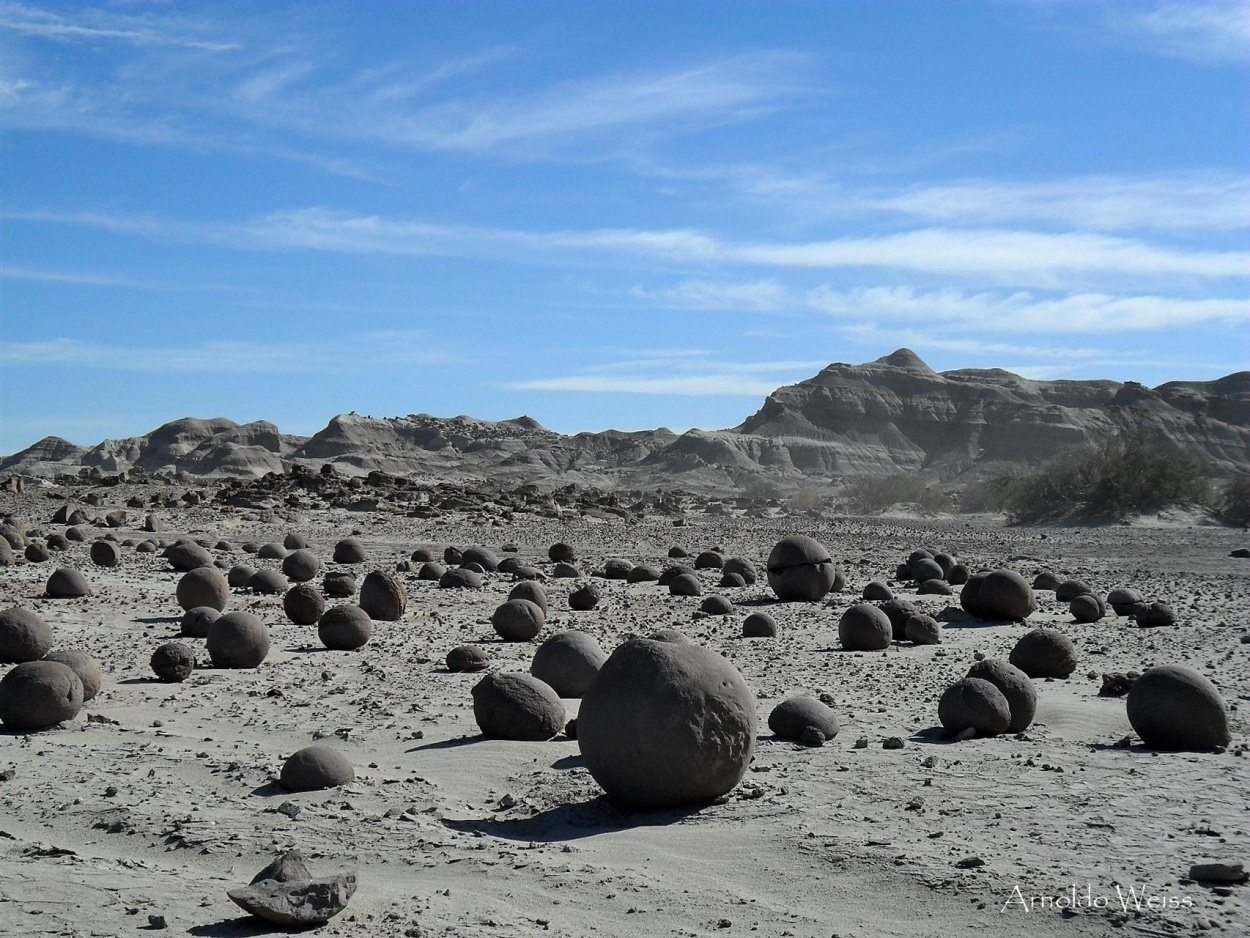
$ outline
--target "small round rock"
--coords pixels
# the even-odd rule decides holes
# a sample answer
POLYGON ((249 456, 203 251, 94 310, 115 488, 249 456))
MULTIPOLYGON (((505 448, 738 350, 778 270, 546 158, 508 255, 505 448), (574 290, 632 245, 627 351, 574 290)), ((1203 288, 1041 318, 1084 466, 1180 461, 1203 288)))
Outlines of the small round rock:
POLYGON ((318 791, 351 783, 356 778, 350 759, 337 750, 325 745, 312 745, 297 751, 285 761, 280 774, 279 783, 285 789, 296 792, 318 791))
POLYGON ((484 670, 490 666, 491 658, 485 650, 475 645, 462 645, 455 647, 448 652, 445 659, 448 670, 454 672, 474 672, 484 670))
POLYGON ((151 657, 150 664, 152 670, 160 681, 167 683, 182 683, 193 673, 195 666, 195 655, 192 649, 184 644, 176 641, 165 643, 158 647, 151 657))
POLYGON ((316 624, 324 613, 326 606, 324 597, 311 583, 303 582, 295 585, 283 595, 283 610, 293 624, 307 626, 316 624))
POLYGON ((670 594, 680 596, 699 596, 702 592, 701 583, 694 574, 684 573, 673 578, 668 585, 670 594))
POLYGON ((570 608, 576 611, 587 611, 595 608, 602 597, 600 589, 594 582, 588 582, 583 584, 569 594, 568 599, 570 608))
POLYGON ((183 574, 176 587, 176 599, 179 605, 184 611, 198 607, 210 607, 220 611, 224 611, 230 599, 230 590, 227 578, 221 571, 214 567, 200 567, 183 574))
POLYGON ((542 630, 546 618, 542 608, 532 601, 524 599, 510 599, 498 606, 494 611, 491 618, 492 625, 497 634, 506 641, 514 642, 527 641, 537 636, 542 630))
POLYGON ((974 663, 966 676, 970 678, 978 678, 988 681, 999 689, 1007 700, 1010 713, 1009 732, 1020 732, 1027 728, 1032 722, 1036 712, 1037 696, 1035 687, 1025 673, 1007 661, 997 658, 986 658, 974 663))
POLYGON ((869 603, 861 602, 850 607, 841 615, 838 628, 840 642, 843 648, 852 651, 874 651, 889 648, 892 640, 893 632, 889 617, 879 608, 869 603))
POLYGON ((965 677, 952 683, 939 699, 938 714, 943 727, 952 735, 958 735, 970 728, 979 736, 994 736, 1006 732, 1011 722, 1011 712, 1006 696, 993 684, 985 679, 965 677))
POLYGON ((406 608, 406 592, 401 581, 392 575, 378 571, 371 571, 365 578, 361 586, 358 604, 374 621, 397 621, 402 618, 406 608))
POLYGON ((84 575, 79 571, 68 568, 58 568, 48 579, 45 589, 45 595, 49 598, 77 598, 91 595, 91 587, 84 575))
POLYGON ((734 607, 732 601, 722 595, 715 594, 707 597, 703 600, 700 606, 700 611, 710 615, 728 615, 733 613, 734 607))
POLYGON ((773 708, 768 718, 768 726, 778 738, 789 740, 799 740, 813 731, 818 732, 825 741, 836 736, 840 728, 839 722, 834 711, 819 699, 809 696, 801 695, 788 698, 773 708))
POLYGON ((222 613, 213 607, 201 606, 186 610, 180 620, 180 634, 185 637, 206 638, 211 625, 222 613))
POLYGON ((1010 652, 1009 662, 1032 678, 1066 678, 1076 669, 1077 657, 1075 646, 1063 633, 1053 628, 1039 627, 1023 635, 1010 652))
POLYGON ((765 637, 776 637, 778 633, 778 626, 773 616, 766 612, 756 611, 747 616, 744 620, 742 626, 742 634, 744 638, 765 637))

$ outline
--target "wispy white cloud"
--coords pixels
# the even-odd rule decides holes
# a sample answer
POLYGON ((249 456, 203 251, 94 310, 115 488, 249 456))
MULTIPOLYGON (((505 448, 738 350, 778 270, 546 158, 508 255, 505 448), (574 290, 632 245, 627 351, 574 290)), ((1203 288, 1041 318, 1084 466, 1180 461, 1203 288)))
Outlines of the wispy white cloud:
POLYGON ((701 279, 691 279, 660 289, 633 288, 631 295, 644 302, 666 309, 719 311, 731 310, 764 313, 776 313, 786 308, 792 300, 791 292, 785 285, 772 280, 741 282, 724 282, 701 279))
POLYGON ((908 287, 862 287, 840 292, 825 285, 807 293, 811 307, 841 319, 866 319, 876 322, 926 322, 957 323, 986 331, 1053 333, 1058 326, 1068 333, 1107 333, 1148 331, 1217 321, 1250 323, 1250 301, 1243 299, 1193 299, 1163 296, 1116 296, 1087 292, 1046 298, 1026 292, 1006 294, 991 292, 967 293, 952 289, 926 291, 908 287))
POLYGON ((125 15, 109 9, 89 5, 62 7, 73 15, 66 15, 18 3, 0 3, 0 29, 57 42, 121 42, 137 46, 174 46, 212 52, 223 52, 241 48, 237 43, 200 38, 165 26, 167 19, 160 23, 134 15, 125 15))
POLYGON ((1250 1, 1238 0, 1183 0, 1179 2, 1147 4, 1108 4, 1108 14, 1114 26, 1142 41, 1148 48, 1165 55, 1208 65, 1243 64, 1250 62, 1250 1))
POLYGON ((289 374, 325 375, 329 369, 334 373, 373 372, 378 366, 465 364, 465 358, 438 350, 424 333, 408 330, 371 331, 317 342, 277 342, 217 341, 177 346, 126 346, 65 338, 28 342, 0 342, 0 365, 11 367, 37 367, 71 365, 93 370, 156 373, 249 373, 258 371, 289 374))
POLYGON ((687 354, 672 354, 604 365, 575 374, 513 382, 506 386, 512 390, 532 390, 558 392, 591 392, 686 396, 766 396, 779 386, 813 374, 826 363, 819 361, 728 362, 714 357, 706 350, 692 351, 687 354))

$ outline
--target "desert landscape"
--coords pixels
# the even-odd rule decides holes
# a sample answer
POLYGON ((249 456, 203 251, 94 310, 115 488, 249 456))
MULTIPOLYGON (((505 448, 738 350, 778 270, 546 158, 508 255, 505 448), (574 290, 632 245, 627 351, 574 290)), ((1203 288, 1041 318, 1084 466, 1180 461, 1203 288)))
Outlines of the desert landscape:
MULTIPOLYGON (((1245 530, 1179 511, 1106 524, 1006 525, 1000 515, 932 513, 907 505, 870 516, 797 508, 792 500, 708 491, 715 465, 690 489, 670 466, 651 471, 671 484, 645 492, 586 487, 548 470, 519 485, 482 479, 480 445, 438 444, 445 469, 460 452, 459 473, 395 475, 371 467, 400 457, 373 441, 314 465, 296 458, 260 473, 191 475, 174 461, 143 468, 144 455, 169 444, 168 431, 110 448, 111 473, 81 453, 52 452, 41 474, 28 453, 12 459, 0 510, 14 545, 0 579, 0 606, 30 609, 50 627, 53 650, 78 649, 99 663, 101 688, 72 719, 36 733, 6 727, 0 739, 0 928, 13 935, 118 935, 144 930, 215 936, 264 934, 284 927, 247 915, 226 896, 287 850, 299 850, 314 877, 355 875, 355 895, 318 933, 338 935, 866 935, 1243 933, 1248 914, 1245 709, 1250 689, 1250 563, 1245 530), (580 699, 569 694, 542 739, 513 739, 479 721, 473 689, 490 674, 528 674, 544 641, 575 629, 608 654, 630 640, 673 629, 741 673, 756 721, 748 761, 727 792, 691 803, 642 811, 604 794, 576 739, 580 699), (1028 678, 1037 706, 1024 729, 957 732, 938 716, 943 693, 982 659, 1008 659, 1024 634, 1043 627, 1068 638, 1076 661, 1067 676, 1028 678), (1173 750, 1145 744, 1129 722, 1125 692, 1138 673, 1179 664, 1207 678, 1223 701, 1231 739, 1173 750), (187 577, 207 563, 225 611, 255 613, 270 644, 262 662, 223 666, 210 640, 189 635, 187 577), (772 585, 775 545, 796 534, 814 539, 840 574, 812 600, 781 601, 772 585), (391 584, 364 646, 332 651, 311 618, 289 604, 300 590, 326 605, 376 605, 378 583, 391 584), (969 572, 1010 569, 1032 587, 1024 617, 966 608, 969 572), (305 792, 287 785, 286 760, 309 745, 328 746, 351 765, 347 782, 305 792), (841 626, 848 610, 866 601, 903 617, 881 645, 858 650, 841 626), (504 640, 498 612, 520 583, 543 594, 537 634, 504 640), (823 731, 777 735, 768 720, 776 705, 799 695, 825 704, 823 731), (182 672, 156 676, 154 652, 173 641, 189 649, 182 672), (464 645, 481 650, 469 671, 449 669, 448 653, 464 645), (53 586, 55 570, 78 571, 86 584, 53 586), (930 617, 928 637, 912 636, 908 613, 930 617), (744 621, 764 613, 773 625, 744 638, 744 621), (942 567, 925 583, 912 573, 922 561, 942 567), (688 589, 661 585, 683 570, 688 589), (1148 604, 1163 603, 1165 619, 1149 619, 1148 604), (1078 615, 1077 594, 1098 609, 1078 615)), ((235 446, 206 434, 182 447, 210 464, 235 446)), ((897 356, 874 391, 882 400, 918 366, 897 356)), ((1186 709, 1175 716, 1187 733, 1205 718, 1186 709)))

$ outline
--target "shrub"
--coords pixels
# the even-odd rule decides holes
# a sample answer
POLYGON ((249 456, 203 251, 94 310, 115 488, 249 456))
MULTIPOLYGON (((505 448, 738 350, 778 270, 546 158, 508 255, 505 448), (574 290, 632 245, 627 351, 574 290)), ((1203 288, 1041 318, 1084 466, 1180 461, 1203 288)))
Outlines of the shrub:
POLYGON ((1132 513, 1156 511, 1172 506, 1205 504, 1209 500, 1210 466, 1205 456, 1177 447, 1149 431, 1139 428, 1117 433, 1095 442, 1063 449, 1033 472, 1026 473, 1007 486, 1006 505, 1010 521, 1030 523, 1072 516, 1122 518, 1132 513))
POLYGON ((1216 516, 1226 523, 1250 527, 1250 473, 1242 473, 1227 481, 1224 486, 1216 503, 1216 516))
POLYGON ((927 483, 922 474, 905 472, 876 476, 863 476, 855 478, 848 484, 845 495, 858 510, 869 512, 881 510, 898 504, 915 504, 929 511, 945 511, 951 507, 951 500, 948 494, 927 483))

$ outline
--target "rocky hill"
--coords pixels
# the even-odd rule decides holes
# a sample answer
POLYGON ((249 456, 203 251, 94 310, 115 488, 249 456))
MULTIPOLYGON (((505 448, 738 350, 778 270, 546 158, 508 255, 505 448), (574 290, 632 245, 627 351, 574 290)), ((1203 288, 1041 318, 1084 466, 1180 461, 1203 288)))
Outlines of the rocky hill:
POLYGON ((51 436, 0 461, 0 471, 11 475, 114 474, 136 470, 253 478, 299 465, 314 469, 328 463, 347 473, 379 472, 434 478, 480 478, 549 484, 726 486, 749 487, 756 480, 783 485, 811 478, 917 470, 947 478, 991 462, 1036 463, 1062 447, 1122 429, 1146 426, 1176 444, 1206 453, 1223 470, 1250 469, 1250 371, 1207 382, 1174 381, 1155 388, 1106 380, 1035 381, 998 369, 932 370, 910 350, 902 349, 875 361, 858 365, 833 363, 808 380, 777 389, 740 426, 720 431, 691 430, 679 436, 666 429, 559 434, 526 417, 497 421, 420 414, 381 419, 339 414, 311 438, 289 436, 263 420, 241 425, 225 419, 181 418, 140 437, 105 441, 86 449, 51 436))

